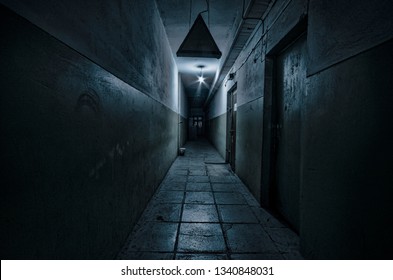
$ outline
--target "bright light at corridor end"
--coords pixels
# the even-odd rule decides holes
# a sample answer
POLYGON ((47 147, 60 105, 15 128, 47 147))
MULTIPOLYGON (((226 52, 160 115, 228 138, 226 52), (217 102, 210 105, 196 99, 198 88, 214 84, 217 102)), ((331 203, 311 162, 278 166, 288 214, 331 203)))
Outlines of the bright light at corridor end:
POLYGON ((205 78, 203 76, 203 69, 206 67, 203 65, 199 65, 197 66, 200 70, 200 75, 198 77, 198 81, 200 84, 204 82, 205 78))

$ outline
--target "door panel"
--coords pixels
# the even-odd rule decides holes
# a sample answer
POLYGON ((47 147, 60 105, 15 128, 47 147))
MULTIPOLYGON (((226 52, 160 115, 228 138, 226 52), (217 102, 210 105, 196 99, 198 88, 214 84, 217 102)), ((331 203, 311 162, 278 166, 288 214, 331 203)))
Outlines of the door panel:
POLYGON ((306 36, 303 35, 288 47, 277 57, 276 67, 276 122, 274 125, 276 129, 275 145, 276 149, 276 168, 275 177, 274 204, 279 213, 298 231, 299 225, 299 215, 300 210, 299 206, 300 192, 300 141, 301 119, 301 97, 306 89, 306 36))
POLYGON ((236 151, 236 124, 237 102, 237 92, 236 87, 235 87, 228 92, 227 101, 227 160, 230 164, 233 171, 235 171, 236 151))

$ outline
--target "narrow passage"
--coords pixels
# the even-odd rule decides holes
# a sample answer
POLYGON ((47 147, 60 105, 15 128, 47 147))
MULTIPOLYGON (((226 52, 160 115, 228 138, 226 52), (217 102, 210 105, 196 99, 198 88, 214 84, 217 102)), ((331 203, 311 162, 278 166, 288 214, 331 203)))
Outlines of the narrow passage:
POLYGON ((178 259, 182 260, 207 259, 215 260, 224 259, 302 259, 299 249, 299 238, 293 231, 284 225, 262 208, 237 176, 231 171, 229 166, 212 146, 205 140, 187 142, 185 155, 176 159, 156 193, 151 200, 120 253, 117 259, 178 259))

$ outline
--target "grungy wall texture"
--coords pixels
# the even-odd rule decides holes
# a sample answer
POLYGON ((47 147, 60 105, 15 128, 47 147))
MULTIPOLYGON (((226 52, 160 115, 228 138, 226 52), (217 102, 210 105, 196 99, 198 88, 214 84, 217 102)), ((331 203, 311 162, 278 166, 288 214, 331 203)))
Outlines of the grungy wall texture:
POLYGON ((176 112, 178 98, 174 98, 173 91, 178 86, 177 74, 167 37, 154 0, 136 0, 132 1, 124 0, 107 1, 103 0, 92 1, 86 0, 70 0, 66 2, 58 0, 51 1, 41 0, 32 1, 28 0, 0 0, 5 5, 64 43, 90 59, 103 68, 142 92, 161 102, 176 112))
POLYGON ((47 23, 40 28, 0 4, 1 63, 0 80, 2 85, 0 98, 1 150, 1 237, 0 250, 2 259, 111 259, 115 257, 139 216, 176 156, 178 143, 177 85, 178 81, 177 71, 173 61, 158 12, 150 7, 155 1, 111 1, 121 5, 114 10, 132 11, 150 19, 148 26, 134 25, 138 19, 130 16, 121 17, 111 13, 113 7, 106 5, 98 19, 109 26, 101 27, 87 8, 80 12, 77 5, 87 5, 87 1, 62 2, 56 1, 59 6, 47 6, 51 12, 63 9, 63 15, 34 10, 44 6, 39 4, 33 8, 19 2, 13 4, 23 6, 22 13, 27 11, 38 16, 42 12, 40 22, 47 23), (125 34, 132 36, 137 32, 139 38, 127 39, 115 38, 118 25, 136 30, 125 34), (86 31, 71 11, 83 13, 78 20, 86 20, 86 31), (148 69, 146 65, 157 65, 161 67, 148 69), (127 55, 126 48, 131 53, 130 58, 123 60, 127 55), (87 34, 73 34, 84 31, 91 33, 87 34), (59 20, 63 26, 53 24, 59 20), (135 12, 133 5, 138 5, 135 12), (124 68, 131 69, 128 73, 124 68))
POLYGON ((261 144, 262 139, 263 101, 263 88, 264 84, 263 80, 264 64, 262 58, 262 41, 260 40, 262 33, 262 26, 258 25, 256 30, 234 65, 232 71, 236 72, 235 79, 237 83, 237 120, 236 143, 236 172, 241 179, 248 187, 258 201, 260 201, 261 164, 262 145, 261 144), (252 55, 247 59, 248 55, 252 52, 252 55), (254 47, 255 51, 251 52, 254 47))
POLYGON ((253 195, 259 200, 261 188, 260 189, 261 171, 261 152, 262 146, 260 145, 262 141, 262 125, 263 99, 259 98, 254 101, 243 105, 238 108, 237 115, 237 121, 238 125, 237 129, 236 156, 236 173, 249 188, 253 195))
POLYGON ((226 136, 227 118, 227 114, 223 114, 223 115, 210 119, 206 122, 207 126, 207 135, 210 141, 214 146, 222 157, 225 159, 226 157, 226 136))
MULTIPOLYGON (((300 155, 288 159, 300 175, 299 220, 297 228, 300 236, 304 258, 317 259, 377 259, 392 258, 393 242, 389 236, 393 234, 391 219, 392 205, 389 201, 393 194, 393 178, 391 174, 393 133, 390 132, 392 114, 393 70, 392 51, 393 28, 390 13, 393 8, 392 1, 335 1, 277 0, 264 17, 263 24, 255 32, 255 37, 243 50, 231 71, 235 71, 238 88, 236 171, 254 194, 265 205, 276 208, 271 192, 274 187, 271 175, 276 166, 272 161, 274 157, 272 139, 275 135, 273 123, 275 106, 274 99, 277 92, 277 58, 304 31, 306 39, 306 64, 307 72, 305 89, 298 93, 300 113, 300 155)), ((209 134, 213 143, 220 147, 226 144, 225 121, 218 122, 218 115, 225 116, 225 110, 219 102, 226 104, 226 94, 230 86, 225 88, 225 81, 211 101, 208 111, 213 125, 209 134)))
POLYGON ((178 118, 179 126, 179 148, 183 146, 186 143, 188 134, 188 115, 189 107, 187 95, 186 95, 184 86, 182 85, 180 77, 179 79, 179 109, 179 120, 178 118))
POLYGON ((221 86, 216 94, 209 104, 208 111, 206 115, 206 123, 207 137, 220 154, 225 160, 226 156, 226 142, 227 120, 227 116, 226 112, 227 108, 227 92, 233 84, 231 84, 226 87, 225 86, 221 86))
POLYGON ((310 84, 304 103, 304 131, 303 155, 302 214, 301 238, 304 255, 311 258, 346 258, 362 259, 391 258, 393 245, 391 235, 393 231, 391 221, 392 205, 390 201, 393 183, 391 168, 393 164, 392 134, 389 130, 393 116, 391 108, 393 103, 393 83, 391 78, 393 74, 393 60, 391 54, 393 47, 393 40, 310 77, 310 84))
POLYGON ((393 58, 391 54, 393 49, 393 28, 390 12, 393 8, 392 1, 380 1, 376 4, 369 1, 310 1, 308 43, 310 59, 309 69, 309 87, 303 101, 303 166, 301 227, 300 234, 303 253, 308 258, 358 258, 365 259, 392 258, 393 243, 389 235, 393 235, 393 227, 391 223, 392 204, 387 201, 393 194, 393 179, 391 169, 393 165, 392 152, 393 134, 389 131, 393 117, 392 107, 393 103, 393 58))
POLYGON ((226 157, 227 109, 227 94, 236 83, 237 89, 237 121, 236 144, 236 154, 235 158, 236 172, 238 175, 258 200, 260 199, 261 162, 262 134, 263 82, 263 74, 264 64, 262 60, 260 38, 262 34, 262 26, 260 25, 237 59, 230 72, 235 74, 234 80, 229 80, 226 78, 211 101, 208 110, 208 117, 210 120, 209 139, 224 158, 226 157), (256 52, 247 60, 248 55, 252 48, 257 45, 256 52))

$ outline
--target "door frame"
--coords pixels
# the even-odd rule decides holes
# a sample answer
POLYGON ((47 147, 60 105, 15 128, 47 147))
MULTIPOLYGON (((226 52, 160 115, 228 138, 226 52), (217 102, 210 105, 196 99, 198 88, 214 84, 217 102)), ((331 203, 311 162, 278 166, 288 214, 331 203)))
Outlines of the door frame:
POLYGON ((235 171, 236 165, 235 166, 236 158, 236 133, 237 119, 236 115, 237 107, 237 93, 234 98, 234 94, 237 90, 237 82, 227 91, 227 118, 226 141, 226 161, 230 164, 233 171, 235 171))
POLYGON ((277 57, 282 52, 300 37, 307 32, 307 17, 304 17, 298 22, 292 30, 290 30, 284 38, 265 55, 265 71, 263 116, 263 130, 261 166, 262 166, 261 187, 261 192, 260 201, 261 205, 266 207, 274 212, 274 205, 275 199, 274 195, 276 166, 277 157, 276 156, 277 145, 276 139, 278 131, 277 122, 277 103, 276 99, 277 89, 276 81, 277 77, 277 57))

